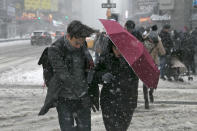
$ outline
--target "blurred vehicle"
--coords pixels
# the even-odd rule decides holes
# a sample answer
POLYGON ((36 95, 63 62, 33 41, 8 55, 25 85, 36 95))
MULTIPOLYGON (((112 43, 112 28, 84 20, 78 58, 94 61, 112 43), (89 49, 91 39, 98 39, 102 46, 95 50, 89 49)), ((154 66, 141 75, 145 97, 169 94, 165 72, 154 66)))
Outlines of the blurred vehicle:
POLYGON ((64 36, 64 32, 62 31, 56 31, 55 34, 55 39, 57 39, 61 37, 62 36, 64 36))
POLYGON ((51 34, 52 39, 56 38, 55 37, 55 32, 51 31, 49 31, 50 36, 51 34))
POLYGON ((31 36, 31 45, 47 45, 52 43, 52 38, 50 34, 46 31, 45 31, 39 30, 41 31, 34 31, 31 36))

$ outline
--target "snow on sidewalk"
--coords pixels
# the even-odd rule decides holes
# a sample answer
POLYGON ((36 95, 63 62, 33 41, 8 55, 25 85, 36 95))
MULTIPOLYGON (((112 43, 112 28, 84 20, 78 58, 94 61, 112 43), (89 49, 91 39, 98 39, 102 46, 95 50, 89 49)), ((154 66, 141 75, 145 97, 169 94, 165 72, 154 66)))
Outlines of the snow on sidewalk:
MULTIPOLYGON (((40 109, 43 104, 46 93, 46 87, 44 90, 42 87, 43 82, 42 75, 42 67, 37 65, 37 61, 36 60, 29 63, 17 66, 11 70, 0 75, 0 130, 3 131, 59 131, 59 126, 57 117, 57 113, 55 109, 51 109, 45 116, 38 117, 37 115, 40 109)), ((150 110, 144 110, 144 104, 142 88, 142 83, 139 84, 139 91, 138 106, 135 112, 130 126, 128 131, 196 131, 197 127, 197 96, 196 98, 197 90, 196 83, 197 79, 195 76, 193 81, 187 81, 185 77, 185 83, 177 82, 159 81, 158 89, 154 93, 155 99, 155 103, 150 105, 150 110)), ((92 131, 105 131, 102 119, 101 111, 96 113, 92 113, 92 131)))
MULTIPOLYGON (((57 113, 55 109, 51 109, 45 116, 38 117, 37 115, 40 109, 43 104, 46 93, 46 90, 39 86, 29 86, 25 85, 21 86, 11 85, 13 86, 6 85, 2 85, 0 89, 0 127, 1 131, 59 131, 58 119, 57 118, 57 113)), ((164 89, 159 90, 159 88, 155 93, 155 103, 150 105, 150 110, 144 110, 144 104, 142 88, 139 88, 139 97, 138 106, 135 112, 130 126, 128 131, 189 131, 196 131, 197 127, 197 104, 165 103, 161 102, 174 100, 181 101, 197 101, 196 92, 189 92, 185 93, 181 91, 177 93, 176 90, 168 90, 163 87, 164 89)), ((101 111, 95 113, 92 112, 92 131, 105 131, 102 119, 101 111)), ((186 89, 180 89, 183 90, 188 90, 186 89)))

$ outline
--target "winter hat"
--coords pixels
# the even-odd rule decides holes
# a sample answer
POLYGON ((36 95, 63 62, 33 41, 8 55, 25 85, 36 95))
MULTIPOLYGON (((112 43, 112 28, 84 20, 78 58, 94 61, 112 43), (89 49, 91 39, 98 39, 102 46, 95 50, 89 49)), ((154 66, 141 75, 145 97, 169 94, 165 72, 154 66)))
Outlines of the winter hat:
POLYGON ((148 32, 145 30, 142 35, 143 39, 146 39, 149 35, 150 32, 148 32))
POLYGON ((157 25, 154 25, 150 28, 152 28, 152 31, 157 31, 158 28, 157 25))
POLYGON ((153 43, 157 44, 159 42, 158 35, 156 32, 151 31, 148 36, 148 38, 150 38, 153 42, 153 43))

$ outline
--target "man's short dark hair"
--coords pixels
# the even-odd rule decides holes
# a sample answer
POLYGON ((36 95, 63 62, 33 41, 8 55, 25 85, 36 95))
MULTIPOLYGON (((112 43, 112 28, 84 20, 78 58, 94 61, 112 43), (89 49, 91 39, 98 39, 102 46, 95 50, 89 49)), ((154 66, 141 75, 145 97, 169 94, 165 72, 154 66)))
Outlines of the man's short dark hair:
POLYGON ((129 29, 134 29, 135 27, 135 22, 131 20, 129 20, 125 23, 125 27, 129 29))
POLYGON ((119 21, 119 17, 118 14, 112 13, 110 19, 112 19, 118 22, 119 21))
POLYGON ((163 27, 163 29, 170 29, 172 27, 168 24, 165 24, 163 27))
POLYGON ((71 38, 75 37, 76 38, 84 38, 89 37, 93 32, 94 34, 95 30, 81 23, 80 21, 75 20, 73 21, 68 25, 67 32, 70 36, 71 38))

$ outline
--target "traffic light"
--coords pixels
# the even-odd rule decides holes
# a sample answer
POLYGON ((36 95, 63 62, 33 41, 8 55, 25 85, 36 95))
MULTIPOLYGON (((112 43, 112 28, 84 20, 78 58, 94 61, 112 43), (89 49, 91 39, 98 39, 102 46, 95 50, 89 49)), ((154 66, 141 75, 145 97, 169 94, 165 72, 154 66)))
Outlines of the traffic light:
POLYGON ((40 20, 42 18, 39 17, 36 19, 40 20))
POLYGON ((65 16, 65 20, 68 20, 70 18, 67 16, 65 16))

